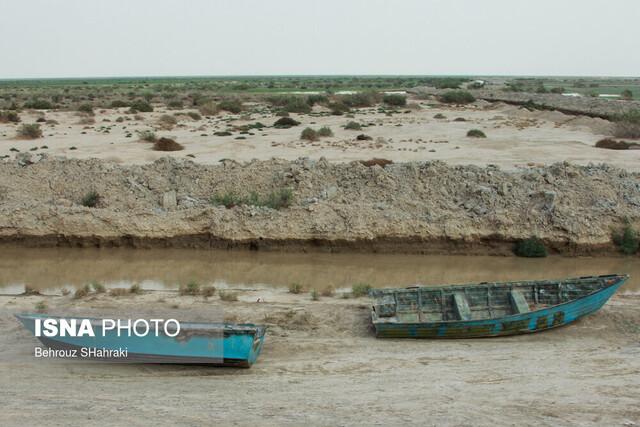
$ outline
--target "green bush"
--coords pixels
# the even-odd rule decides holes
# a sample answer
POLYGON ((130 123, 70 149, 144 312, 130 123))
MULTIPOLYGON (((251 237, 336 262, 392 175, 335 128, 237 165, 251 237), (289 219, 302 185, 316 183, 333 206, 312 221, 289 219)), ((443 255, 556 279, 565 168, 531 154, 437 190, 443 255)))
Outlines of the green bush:
POLYGON ((100 201, 100 196, 98 192, 94 190, 92 190, 85 194, 81 200, 81 203, 83 206, 93 208, 97 206, 100 201))
POLYGON ((633 94, 631 90, 627 89, 621 92, 621 99, 626 100, 632 100, 633 98, 633 94))
POLYGON ((283 111, 291 113, 307 113, 311 112, 311 107, 314 103, 310 103, 309 99, 301 96, 273 96, 275 97, 270 97, 266 100, 274 106, 279 108, 283 111))
POLYGON ((312 141, 316 141, 318 139, 318 135, 316 131, 310 127, 306 127, 302 132, 300 138, 304 140, 312 141))
POLYGON ((17 137, 25 139, 36 139, 42 137, 43 133, 41 128, 39 124, 27 124, 25 123, 20 126, 17 131, 17 137))
POLYGON ((333 132, 329 127, 325 126, 323 127, 322 127, 317 131, 317 135, 320 137, 330 137, 334 136, 333 132))
POLYGON ((182 100, 172 100, 167 103, 167 107, 170 109, 181 109, 183 108, 183 104, 182 100))
POLYGON ((383 102, 386 104, 394 106, 406 106, 407 102, 407 100, 406 96, 399 94, 386 94, 383 98, 383 102))
POLYGON ((281 117, 275 122, 273 126, 276 128, 279 128, 284 129, 299 125, 301 123, 289 117, 281 117))
POLYGON ((153 112, 154 110, 153 106, 148 102, 143 100, 137 100, 130 105, 130 109, 133 111, 142 112, 144 113, 149 112, 153 112))
POLYGON ((550 90, 549 92, 556 94, 563 94, 565 92, 565 88, 563 87, 555 87, 551 89, 550 90))
POLYGON ((120 108, 129 107, 129 103, 125 102, 127 101, 119 100, 115 100, 110 103, 111 108, 120 108))
POLYGON ((475 101, 475 97, 470 93, 466 91, 449 91, 442 94, 439 98, 439 100, 444 103, 453 104, 466 104, 471 103, 475 101))
POLYGON ((613 233, 613 241, 618 247, 622 253, 629 255, 635 254, 638 250, 640 246, 640 239, 637 232, 636 232, 628 221, 623 228, 619 231, 613 233))
POLYGON ((242 104, 239 100, 235 99, 227 99, 222 101, 218 104, 218 108, 221 110, 227 111, 236 114, 240 113, 243 109, 243 105, 242 104))
POLYGON ((0 123, 18 123, 20 122, 20 118, 18 114, 14 111, 0 111, 0 123))
POLYGON ((93 106, 90 104, 82 104, 78 107, 77 111, 80 112, 87 114, 93 115, 94 113, 93 106))
POLYGON ((104 285, 96 281, 92 281, 94 282, 91 282, 91 286, 96 293, 105 293, 106 289, 104 285))
POLYGON ((351 293, 353 297, 360 297, 368 295, 369 292, 372 288, 372 286, 368 284, 364 283, 360 283, 352 285, 352 289, 351 293))
POLYGON ((179 294, 182 295, 188 295, 195 296, 200 294, 201 290, 200 286, 197 282, 191 281, 184 286, 180 286, 179 290, 179 294))
POLYGON ((342 102, 334 102, 327 105, 330 110, 332 115, 335 115, 340 116, 350 111, 350 107, 346 104, 342 102))
POLYGON ((361 130, 362 128, 362 126, 358 123, 354 121, 349 121, 345 127, 346 130, 361 130))
POLYGON ((467 137, 478 138, 486 138, 486 136, 484 132, 478 129, 472 129, 467 132, 467 137))
POLYGON ((522 257, 546 257, 548 253, 546 248, 543 242, 539 239, 535 237, 531 237, 517 242, 514 248, 514 252, 517 256, 522 257))
POLYGON ((49 101, 40 99, 32 99, 34 100, 27 101, 23 106, 24 108, 31 109, 52 109, 53 105, 49 101))

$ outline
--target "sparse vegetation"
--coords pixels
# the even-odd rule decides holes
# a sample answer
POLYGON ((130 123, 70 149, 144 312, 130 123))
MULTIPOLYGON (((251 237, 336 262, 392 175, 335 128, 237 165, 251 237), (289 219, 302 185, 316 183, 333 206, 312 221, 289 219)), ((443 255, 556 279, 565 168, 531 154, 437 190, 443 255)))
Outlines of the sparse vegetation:
POLYGON ((434 117, 436 119, 446 119, 446 116, 445 115, 441 113, 437 113, 434 117))
POLYGON ((0 123, 18 123, 20 122, 20 118, 17 112, 13 111, 0 111, 0 123))
POLYGON ((220 206, 224 206, 229 209, 239 205, 260 206, 278 210, 289 207, 293 199, 293 191, 287 188, 283 188, 271 192, 263 197, 254 192, 253 192, 247 197, 243 197, 233 192, 227 192, 219 194, 215 194, 210 201, 213 205, 220 206))
POLYGON ((321 290, 321 296, 327 297, 331 297, 334 296, 335 292, 335 288, 333 286, 329 285, 321 290))
POLYGON ((543 241, 536 237, 532 237, 530 238, 521 240, 517 242, 514 248, 514 252, 516 256, 523 257, 546 257, 548 253, 543 241))
POLYGON ((175 151, 180 151, 184 149, 184 146, 172 139, 164 137, 162 137, 153 144, 153 150, 158 151, 170 152, 175 151))
POLYGON ((475 101, 475 97, 470 93, 466 91, 449 91, 442 94, 439 98, 439 100, 444 103, 451 104, 467 104, 471 103, 475 101))
POLYGON ((372 286, 368 284, 364 283, 359 283, 352 285, 351 294, 351 295, 356 298, 368 295, 369 292, 372 288, 372 286))
POLYGON ((240 113, 243 109, 243 105, 242 104, 239 100, 235 99, 228 99, 221 101, 218 105, 219 110, 227 111, 236 114, 240 113))
POLYGON ((81 200, 81 204, 86 207, 95 208, 99 203, 101 198, 98 192, 94 190, 91 190, 84 195, 81 200))
POLYGON ((129 294, 129 290, 125 288, 113 288, 109 290, 109 295, 115 297, 119 297, 124 296, 129 294))
POLYGON ((284 111, 291 113, 311 113, 311 108, 317 100, 314 98, 309 97, 307 98, 300 96, 276 96, 267 98, 268 102, 284 111))
POLYGON ((162 128, 168 130, 173 128, 178 122, 175 116, 164 114, 158 120, 159 123, 162 128))
POLYGON ((291 284, 290 284, 288 289, 289 291, 289 293, 296 294, 300 294, 303 290, 303 288, 301 284, 297 283, 293 283, 291 284))
POLYGON ((82 287, 75 290, 73 297, 75 299, 79 299, 87 297, 90 294, 91 290, 90 285, 87 284, 82 287))
POLYGON ((201 291, 201 287, 200 286, 197 282, 193 281, 192 281, 183 286, 180 286, 179 290, 179 294, 182 295, 189 295, 194 296, 199 295, 201 291))
POLYGON ((42 313, 46 311, 47 309, 47 305, 44 301, 40 301, 35 305, 35 309, 38 313, 42 313))
POLYGON ((35 123, 33 124, 29 124, 25 123, 20 126, 17 131, 17 137, 24 139, 35 139, 43 137, 43 132, 39 124, 35 123))
POLYGON ((140 131, 137 131, 139 139, 146 142, 155 142, 157 141, 157 137, 155 133, 153 131, 149 130, 144 130, 140 131))
POLYGON ((632 110, 614 117, 615 124, 614 129, 614 136, 620 138, 628 138, 635 139, 640 138, 640 109, 632 110))
POLYGON ((40 99, 34 99, 28 101, 24 103, 23 107, 27 109, 34 109, 38 110, 47 109, 53 109, 53 104, 50 102, 46 100, 40 99))
POLYGON ((614 232, 612 236, 614 244, 618 247, 621 252, 627 255, 635 254, 638 250, 640 246, 640 238, 637 231, 633 228, 628 219, 625 224, 621 229, 614 232))
POLYGON ((484 132, 478 129, 472 129, 467 132, 467 137, 476 138, 486 138, 486 136, 484 132))
POLYGON ((82 104, 78 107, 77 111, 82 113, 90 115, 94 115, 94 113, 93 106, 90 104, 82 104))
POLYGON ((204 298, 208 298, 213 296, 214 294, 215 296, 216 288, 213 286, 203 286, 201 290, 201 294, 204 298))
POLYGON ((627 89, 626 89, 622 91, 620 95, 622 100, 633 100, 633 94, 631 90, 627 89))
POLYGON ((321 127, 317 132, 317 136, 320 137, 332 137, 334 136, 333 132, 329 127, 325 126, 323 127, 321 127))
POLYGON ((311 300, 314 301, 318 301, 320 299, 320 295, 318 291, 316 290, 312 290, 310 293, 311 300))
POLYGON ((142 289, 140 285, 136 283, 135 283, 130 286, 129 291, 130 294, 140 294, 142 293, 142 289))
POLYGON ((96 281, 92 281, 90 285, 95 293, 105 293, 106 290, 104 285, 96 281))
POLYGON ((219 110, 218 106, 213 102, 208 102, 204 104, 203 104, 198 107, 199 112, 204 116, 214 116, 218 114, 219 110))

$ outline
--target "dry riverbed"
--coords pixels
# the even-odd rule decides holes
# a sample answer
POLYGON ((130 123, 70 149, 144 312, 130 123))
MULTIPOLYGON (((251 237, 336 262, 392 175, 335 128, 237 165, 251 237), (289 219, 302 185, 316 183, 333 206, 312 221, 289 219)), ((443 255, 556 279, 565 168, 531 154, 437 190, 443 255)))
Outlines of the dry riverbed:
POLYGON ((588 425, 633 426, 640 422, 638 383, 640 379, 640 299, 636 293, 623 293, 614 297, 601 311, 573 325, 553 331, 526 336, 478 340, 415 341, 374 339, 369 319, 368 298, 341 298, 340 293, 313 302, 308 293, 293 295, 282 289, 256 287, 236 289, 240 301, 223 303, 217 298, 179 296, 177 292, 161 291, 118 297, 100 293, 76 301, 70 296, 0 296, 0 399, 3 403, 0 425, 33 425, 55 420, 55 425, 86 425, 96 421, 106 425, 143 425, 153 420, 156 425, 250 424, 271 425, 479 425, 588 425), (186 366, 122 365, 35 360, 32 356, 36 340, 11 317, 12 312, 31 311, 42 301, 53 312, 100 314, 142 311, 151 308, 177 312, 184 318, 204 318, 216 307, 222 306, 227 320, 263 323, 269 327, 263 354, 251 370, 219 369, 186 366))

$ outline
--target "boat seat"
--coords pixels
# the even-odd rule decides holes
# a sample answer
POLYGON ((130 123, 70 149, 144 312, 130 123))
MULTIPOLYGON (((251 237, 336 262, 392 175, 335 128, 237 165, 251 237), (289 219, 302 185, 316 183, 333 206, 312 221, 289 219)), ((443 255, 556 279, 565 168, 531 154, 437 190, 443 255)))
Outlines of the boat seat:
POLYGON ((458 316, 462 320, 471 320, 471 311, 464 293, 458 292, 453 294, 454 299, 454 303, 458 316))
POLYGON ((530 311, 529 305, 521 291, 517 290, 510 290, 510 301, 513 308, 516 314, 521 314, 526 313, 530 311))

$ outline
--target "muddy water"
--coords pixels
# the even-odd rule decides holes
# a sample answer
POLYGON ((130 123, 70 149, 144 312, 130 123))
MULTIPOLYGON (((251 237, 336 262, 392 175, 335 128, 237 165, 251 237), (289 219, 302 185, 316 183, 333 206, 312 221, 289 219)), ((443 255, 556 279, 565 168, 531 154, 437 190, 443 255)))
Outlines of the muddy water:
POLYGON ((321 289, 329 285, 339 288, 362 282, 370 284, 375 287, 412 285, 418 283, 431 284, 554 278, 612 273, 629 273, 633 278, 624 286, 627 291, 640 291, 640 261, 636 258, 576 258, 554 257, 542 259, 526 259, 511 257, 395 255, 369 254, 301 254, 228 251, 104 249, 44 249, 0 248, 0 293, 21 293, 25 286, 41 290, 79 287, 96 280, 110 287, 125 287, 137 282, 147 289, 175 288, 190 281, 196 281, 202 284, 225 284, 229 286, 245 286, 260 285, 283 286, 296 282, 308 289, 321 289))

